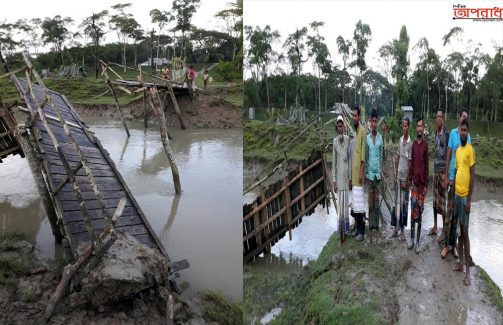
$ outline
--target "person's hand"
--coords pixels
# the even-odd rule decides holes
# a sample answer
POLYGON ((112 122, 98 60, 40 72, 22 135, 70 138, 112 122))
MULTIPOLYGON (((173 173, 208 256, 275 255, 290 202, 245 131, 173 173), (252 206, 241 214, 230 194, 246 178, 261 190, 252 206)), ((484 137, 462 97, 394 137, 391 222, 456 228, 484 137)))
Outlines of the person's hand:
POLYGON ((471 205, 471 204, 470 200, 467 200, 467 203, 465 209, 465 213, 468 214, 470 213, 471 205))
POLYGON ((449 178, 444 176, 445 180, 444 179, 445 188, 448 188, 449 184, 449 178))
POLYGON ((337 186, 336 182, 333 182, 332 185, 333 191, 336 192, 337 192, 337 186))

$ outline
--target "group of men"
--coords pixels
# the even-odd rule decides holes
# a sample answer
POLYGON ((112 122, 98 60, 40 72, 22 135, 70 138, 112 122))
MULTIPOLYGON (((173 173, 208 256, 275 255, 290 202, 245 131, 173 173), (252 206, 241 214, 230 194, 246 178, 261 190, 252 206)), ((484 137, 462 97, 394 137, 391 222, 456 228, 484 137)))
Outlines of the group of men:
MULTIPOLYGON (((443 229, 437 240, 443 247, 440 257, 445 258, 450 251, 457 259, 454 270, 463 272, 465 263, 466 271, 464 281, 465 286, 471 284, 469 267, 471 263, 470 246, 468 231, 469 217, 474 180, 475 156, 469 133, 468 112, 464 108, 459 115, 458 126, 449 132, 444 125, 443 111, 437 111, 434 151, 433 204, 434 226, 429 230, 428 235, 437 235, 437 214, 442 215, 443 229)), ((344 120, 340 115, 337 119, 336 126, 337 134, 333 141, 332 186, 337 195, 339 223, 343 234, 349 234, 349 214, 355 219, 352 235, 359 241, 365 240, 365 226, 366 210, 364 196, 364 184, 367 188, 368 198, 369 242, 373 242, 373 233, 379 243, 379 223, 380 217, 379 192, 383 165, 384 145, 383 138, 377 130, 378 115, 376 110, 372 111, 370 119, 370 132, 367 136, 360 122, 361 110, 357 105, 353 111, 353 119, 355 135, 351 141, 344 133, 344 120), (349 190, 352 200, 349 204, 349 190)), ((406 117, 402 121, 402 133, 396 153, 394 175, 396 210, 390 221, 393 231, 391 237, 399 237, 401 241, 405 241, 405 231, 408 221, 409 196, 411 211, 411 240, 406 247, 410 250, 414 248, 416 253, 420 254, 420 237, 425 198, 428 192, 429 176, 429 154, 428 143, 424 136, 425 121, 420 117, 416 119, 416 139, 412 140, 409 134, 411 121, 406 117)))

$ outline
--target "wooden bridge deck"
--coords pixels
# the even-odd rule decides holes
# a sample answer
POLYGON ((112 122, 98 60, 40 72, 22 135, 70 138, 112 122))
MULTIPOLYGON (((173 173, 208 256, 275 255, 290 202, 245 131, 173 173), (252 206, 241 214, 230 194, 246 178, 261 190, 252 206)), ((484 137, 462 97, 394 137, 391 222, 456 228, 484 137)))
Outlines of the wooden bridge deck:
MULTIPOLYGON (((122 214, 114 228, 117 231, 124 231, 132 235, 140 242, 157 248, 168 258, 165 250, 114 164, 108 153, 82 120, 64 95, 48 90, 55 104, 59 109, 67 124, 73 137, 80 147, 95 178, 98 190, 100 191, 110 216, 112 216, 121 198, 126 197, 126 204, 122 214)), ((49 191, 53 197, 56 213, 75 257, 78 255, 76 251, 79 242, 89 241, 89 237, 84 219, 81 213, 79 202, 71 182, 67 181, 60 191, 54 195, 58 186, 67 178, 67 173, 44 124, 38 117, 32 128, 42 160, 40 164, 49 191)), ((42 109, 72 171, 80 164, 80 158, 60 123, 50 104, 45 104, 42 109)), ((90 183, 82 167, 76 174, 76 179, 82 193, 84 204, 92 218, 92 223, 97 235, 105 226, 105 221, 98 201, 90 183)), ((15 78, 15 84, 30 112, 36 112, 36 105, 42 103, 45 97, 45 88, 34 84, 32 86, 35 98, 31 97, 28 81, 15 78)))

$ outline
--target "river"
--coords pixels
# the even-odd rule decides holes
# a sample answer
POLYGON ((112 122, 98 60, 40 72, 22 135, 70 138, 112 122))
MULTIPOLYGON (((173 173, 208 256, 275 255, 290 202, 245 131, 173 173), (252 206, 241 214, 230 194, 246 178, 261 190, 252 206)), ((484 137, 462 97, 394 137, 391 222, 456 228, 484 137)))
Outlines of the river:
MULTIPOLYGON (((183 296, 190 298, 205 289, 217 289, 233 301, 242 301, 242 251, 239 245, 241 222, 237 217, 242 211, 242 130, 234 129, 169 129, 174 139, 170 143, 179 169, 182 189, 181 197, 175 195, 169 164, 162 145, 158 126, 151 123, 145 131, 141 122, 127 122, 132 136, 128 139, 120 122, 86 117, 87 123, 109 152, 111 157, 167 251, 172 260, 187 259, 191 267, 180 272, 179 282, 184 290, 183 296)), ((54 239, 40 199, 26 161, 18 156, 10 156, 0 166, 0 178, 5 185, 0 188, 0 232, 19 232, 25 234, 28 240, 35 244, 37 252, 42 256, 51 258, 62 256, 62 248, 54 239)))

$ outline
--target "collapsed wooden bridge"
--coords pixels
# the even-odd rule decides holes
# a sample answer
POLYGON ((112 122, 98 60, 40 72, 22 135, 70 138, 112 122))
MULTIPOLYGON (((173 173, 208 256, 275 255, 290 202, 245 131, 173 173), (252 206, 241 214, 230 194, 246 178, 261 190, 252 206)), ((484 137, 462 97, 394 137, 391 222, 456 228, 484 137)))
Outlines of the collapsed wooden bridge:
POLYGON ((291 231, 302 222, 302 217, 311 215, 319 204, 326 205, 328 192, 324 158, 322 151, 313 151, 309 158, 299 163, 297 168, 290 171, 287 177, 272 184, 266 190, 260 185, 260 196, 252 203, 243 205, 243 259, 244 263, 263 253, 270 252, 271 247, 288 233, 291 239, 291 231))
POLYGON ((64 239, 68 244, 75 260, 80 261, 83 254, 92 255, 90 251, 83 253, 77 249, 81 243, 91 242, 91 247, 96 249, 96 255, 102 254, 113 242, 115 232, 127 232, 139 242, 159 250, 170 264, 170 282, 174 290, 182 292, 175 280, 178 271, 189 266, 186 260, 174 263, 170 263, 169 256, 106 150, 78 114, 64 95, 47 89, 26 56, 26 79, 19 79, 14 72, 8 73, 26 107, 19 107, 29 116, 25 126, 18 126, 10 110, 0 105, 0 131, 0 140, 2 156, 18 153, 26 155, 54 234, 59 239, 64 239), (31 83, 32 75, 39 84, 31 83), (104 241, 108 235, 112 236, 111 240, 104 241))

